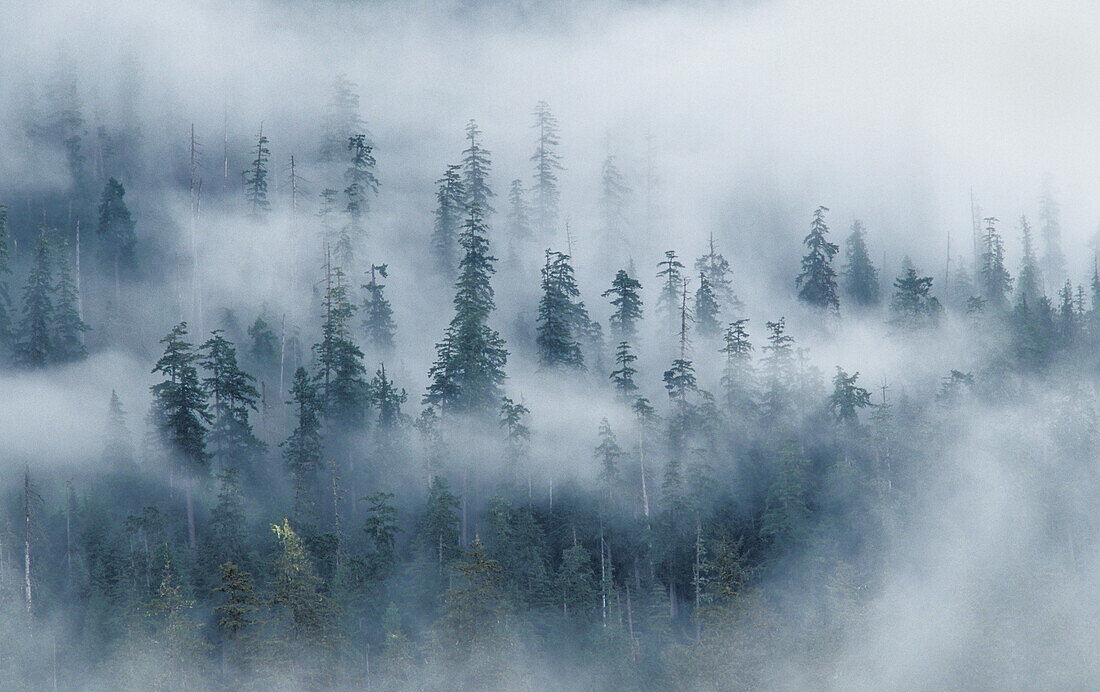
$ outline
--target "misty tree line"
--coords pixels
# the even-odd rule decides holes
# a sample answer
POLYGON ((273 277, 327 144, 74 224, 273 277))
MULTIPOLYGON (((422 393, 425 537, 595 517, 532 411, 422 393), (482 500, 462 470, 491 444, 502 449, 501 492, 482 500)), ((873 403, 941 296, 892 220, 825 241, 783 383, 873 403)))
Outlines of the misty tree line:
MULTIPOLYGON (((1011 375, 1095 368, 1100 328, 1100 273, 1087 290, 1068 281, 1050 298, 1043 286, 1064 279, 1054 202, 1044 204, 1045 259, 1037 260, 1029 224, 1021 218, 1024 258, 1012 277, 994 217, 980 231, 973 275, 956 266, 949 290, 933 295, 933 279, 905 260, 901 274, 885 288, 868 250, 868 232, 856 221, 840 258, 823 206, 813 212, 793 290, 832 330, 844 330, 840 316, 887 320, 898 339, 933 342, 950 319, 965 320, 980 337, 983 369, 948 371, 932 397, 872 395, 853 371, 820 372, 780 315, 755 328, 735 290, 733 271, 712 237, 690 268, 676 250, 608 271, 600 297, 612 311, 605 325, 590 315, 575 274, 571 247, 543 250, 534 322, 509 341, 495 328, 497 252, 506 247, 505 268, 561 233, 559 125, 545 102, 535 106, 532 186, 512 180, 496 240, 492 160, 474 120, 465 128, 465 149, 437 182, 436 210, 424 255, 453 288, 453 302, 418 407, 385 364, 399 359, 399 323, 386 292, 391 265, 363 255, 380 179, 353 85, 341 78, 335 85, 317 165, 329 173, 312 226, 324 265, 311 301, 311 322, 290 335, 265 310, 244 330, 227 309, 218 328, 192 336, 200 312, 170 328, 150 359, 152 407, 138 416, 112 395, 102 449, 91 469, 69 480, 29 462, 18 484, 8 487, 0 536, 0 599, 11 628, 0 650, 5 685, 41 687, 52 677, 76 685, 81 671, 154 687, 269 685, 288 679, 310 686, 516 685, 540 660, 616 687, 766 684, 779 651, 824 662, 839 644, 828 636, 857 617, 882 580, 882 556, 913 509, 925 473, 939 469, 966 402, 1010 397, 1011 375), (619 404, 570 435, 587 442, 581 472, 553 471, 555 450, 538 445, 540 424, 507 373, 516 353, 537 361, 540 375, 583 397, 610 391, 619 404), (645 340, 660 342, 665 370, 644 372, 639 354, 645 340), (652 310, 645 304, 643 282, 657 288, 652 310)), ((66 235, 42 224, 25 263, 20 310, 15 310, 10 226, 0 214, 0 344, 12 368, 36 372, 73 364, 126 339, 128 295, 155 281, 160 261, 140 241, 120 177, 128 169, 106 154, 84 162, 78 113, 34 136, 62 138, 73 178, 73 207, 95 207, 94 268, 84 276, 66 235)), ((262 229, 272 216, 270 142, 260 128, 243 174, 240 214, 262 229)), ((625 178, 609 156, 601 170, 600 226, 608 238, 629 237, 625 178)), ((191 136, 189 182, 192 215, 200 205, 191 136)), ((1085 448, 1092 449, 1087 422, 1071 421, 1085 448)), ((291 167, 291 207, 297 212, 300 178, 291 167)))

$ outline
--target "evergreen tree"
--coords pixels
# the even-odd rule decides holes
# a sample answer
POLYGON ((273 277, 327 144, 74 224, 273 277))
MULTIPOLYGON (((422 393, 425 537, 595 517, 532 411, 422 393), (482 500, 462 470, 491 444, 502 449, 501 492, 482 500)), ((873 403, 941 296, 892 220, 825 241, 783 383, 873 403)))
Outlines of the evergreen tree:
POLYGON ((538 308, 536 341, 538 348, 540 366, 549 369, 562 368, 584 370, 583 356, 577 336, 580 326, 587 322, 587 314, 579 297, 580 293, 576 283, 568 254, 547 250, 541 285, 543 293, 538 308))
POLYGON ((681 409, 686 408, 688 394, 695 391, 697 387, 693 363, 690 359, 682 357, 674 360, 670 369, 665 371, 663 375, 664 384, 671 401, 678 404, 681 409))
POLYGON ((799 290, 799 298, 811 306, 824 310, 837 311, 839 307, 836 279, 836 273, 832 266, 833 259, 839 250, 838 246, 828 241, 827 236, 829 230, 825 222, 824 214, 829 210, 820 205, 815 211, 809 234, 804 238, 804 243, 808 249, 808 253, 802 260, 802 270, 796 281, 796 286, 799 290))
POLYGON ((476 216, 481 224, 496 210, 491 206, 490 199, 496 195, 490 187, 488 180, 491 168, 491 153, 482 147, 480 141, 481 132, 472 118, 466 126, 467 149, 463 153, 462 169, 463 173, 463 187, 465 191, 465 205, 468 215, 476 216))
POLYGON ((377 193, 379 183, 375 174, 376 161, 373 155, 373 147, 368 143, 364 134, 359 133, 349 137, 347 141, 347 149, 351 156, 348 167, 345 172, 345 211, 347 222, 336 247, 336 254, 344 266, 351 266, 354 248, 365 238, 366 233, 362 220, 370 211, 370 196, 377 193))
POLYGON ((1011 292, 1012 280, 1005 266, 1004 249, 1003 242, 995 227, 996 218, 990 217, 985 219, 986 225, 986 232, 983 239, 984 247, 982 258, 982 299, 996 310, 1002 311, 1008 308, 1008 298, 1011 292))
POLYGON ((872 264, 866 244, 866 232, 861 222, 857 219, 852 225, 850 234, 846 240, 846 264, 842 273, 843 287, 846 297, 850 298, 855 305, 861 307, 869 307, 879 304, 880 292, 878 272, 872 264))
POLYGON ((530 413, 529 409, 522 403, 516 403, 508 397, 504 397, 500 410, 500 425, 505 431, 505 437, 507 460, 515 464, 526 459, 531 435, 530 429, 526 422, 530 413))
POLYGON ((563 550, 561 562, 556 579, 564 616, 585 619, 594 613, 598 591, 590 554, 581 544, 576 542, 570 547, 563 550))
POLYGON ((364 132, 365 123, 360 116, 360 98, 355 90, 357 85, 349 81, 343 73, 336 77, 332 86, 332 95, 326 108, 323 127, 324 140, 320 153, 320 160, 324 163, 334 162, 344 154, 348 139, 356 133, 364 132))
POLYGON ((752 347, 746 327, 748 319, 742 318, 729 324, 723 336, 723 345, 720 350, 725 356, 721 385, 725 394, 727 410, 732 414, 739 411, 743 417, 754 409, 753 393, 754 387, 754 374, 752 366, 752 347))
POLYGON ((708 252, 697 259, 695 263, 695 270, 705 277, 715 301, 716 317, 720 314, 727 314, 731 311, 741 310, 743 306, 733 289, 729 263, 723 255, 716 250, 713 233, 709 237, 708 252))
POLYGON ((560 196, 557 173, 563 169, 557 149, 559 142, 559 124, 545 101, 539 101, 536 105, 534 112, 535 121, 532 127, 538 132, 537 147, 530 160, 535 164, 535 173, 533 189, 535 199, 534 208, 536 230, 539 238, 550 238, 555 231, 558 218, 560 196))
POLYGON ((385 285, 380 282, 378 278, 388 278, 388 265, 384 264, 378 265, 372 264, 370 272, 370 282, 362 287, 365 291, 363 308, 364 314, 363 327, 369 344, 377 353, 388 354, 393 351, 396 328, 392 318, 392 308, 384 293, 385 285))
POLYGON ((0 205, 0 359, 10 355, 13 348, 15 336, 15 317, 11 297, 9 280, 12 274, 10 263, 10 235, 7 224, 7 209, 4 205, 0 205))
POLYGON ((397 563, 396 546, 396 536, 401 530, 397 522, 397 510, 391 503, 395 494, 384 492, 377 492, 360 499, 368 503, 367 515, 363 529, 370 543, 371 551, 367 559, 368 573, 373 580, 382 582, 392 574, 397 563))
POLYGON ((258 134, 255 152, 255 156, 248 169, 243 172, 246 203, 248 207, 250 216, 255 219, 265 218, 270 209, 270 203, 268 199, 268 162, 270 158, 269 141, 267 137, 262 134, 262 124, 258 134))
POLYGON ((624 177, 616 165, 615 158, 612 154, 608 154, 602 166, 599 205, 605 241, 623 244, 626 240, 626 205, 630 189, 626 183, 624 177))
POLYGON ((291 641, 301 644, 324 644, 328 621, 327 601, 320 591, 321 580, 317 575, 313 564, 306 551, 303 541, 285 518, 282 524, 272 526, 279 544, 279 553, 275 561, 271 592, 270 604, 281 614, 291 641))
POLYGON ((80 297, 70 264, 67 243, 63 240, 56 249, 57 265, 57 281, 54 287, 56 299, 53 315, 54 329, 52 340, 53 352, 52 357, 54 361, 63 363, 81 360, 88 356, 83 341, 83 333, 91 328, 80 318, 80 297))
POLYGON ((760 535, 771 543, 778 556, 791 552, 805 539, 810 511, 808 503, 809 470, 807 461, 794 442, 788 442, 779 449, 776 476, 768 488, 765 499, 765 506, 761 519, 760 535))
POLYGON ((637 371, 631 364, 637 360, 637 356, 633 354, 627 341, 621 341, 616 351, 615 358, 616 369, 611 373, 610 377, 620 398, 625 401, 633 397, 638 388, 633 378, 637 371))
POLYGON ((446 645, 459 661, 469 660, 475 651, 482 655, 489 655, 500 650, 504 635, 504 611, 503 595, 500 589, 502 575, 499 563, 487 556, 480 540, 475 538, 465 559, 455 565, 453 586, 444 595, 444 613, 439 623, 440 633, 446 645))
POLYGON ((634 278, 624 269, 620 269, 616 273, 610 288, 602 294, 602 297, 614 296, 610 301, 615 310, 609 320, 613 336, 621 340, 635 339, 637 331, 637 322, 641 319, 643 302, 639 294, 642 287, 639 281, 634 278))
POLYGON ((928 276, 920 277, 908 256, 903 261, 903 274, 894 281, 895 292, 891 304, 892 322, 903 329, 912 330, 935 325, 942 310, 938 300, 930 295, 934 278, 928 276))
POLYGON ((443 567, 460 554, 458 525, 460 521, 456 510, 459 506, 459 501, 450 490, 447 483, 442 477, 437 476, 432 479, 423 517, 420 524, 419 534, 426 550, 438 562, 438 570, 442 572, 443 567))
POLYGON ((768 344, 763 347, 764 355, 762 360, 764 384, 762 406, 765 420, 774 423, 779 421, 789 405, 793 384, 793 337, 785 333, 785 319, 781 318, 775 322, 766 322, 767 338, 768 344))
POLYGON ((1042 197, 1040 209, 1040 229, 1043 242, 1042 273, 1050 283, 1051 287, 1056 286, 1066 274, 1065 258, 1061 247, 1061 229, 1060 206, 1053 196, 1048 186, 1042 197))
POLYGON ((210 402, 212 422, 207 439, 208 444, 224 470, 250 466, 263 451, 265 445, 255 436, 249 417, 251 411, 257 411, 256 403, 260 396, 254 385, 255 378, 241 369, 238 364, 235 346, 224 337, 222 330, 216 329, 201 347, 201 364, 210 374, 201 381, 210 402))
POLYGON ((220 584, 213 590, 224 595, 224 602, 214 608, 214 613, 217 618, 217 624, 223 635, 223 661, 227 661, 230 657, 239 656, 236 645, 242 634, 256 624, 255 613, 259 610, 260 601, 255 592, 255 587, 252 575, 231 561, 227 561, 219 566, 220 584))
POLYGON ((372 380, 367 385, 367 401, 370 406, 378 410, 377 425, 383 430, 389 430, 397 426, 401 419, 401 406, 407 401, 407 392, 403 389, 398 390, 393 380, 386 377, 384 364, 382 364, 372 380))
POLYGON ((1023 255, 1016 288, 1018 299, 1024 299, 1028 304, 1036 305, 1043 294, 1042 288, 1043 283, 1038 261, 1034 251, 1031 228, 1025 216, 1021 216, 1020 221, 1023 255))
POLYGON ((247 334, 252 340, 248 353, 253 363, 258 365, 266 371, 278 365, 280 354, 279 338, 265 318, 264 312, 261 313, 247 330, 247 334))
POLYGON ((116 285, 116 294, 121 277, 135 268, 135 224, 125 201, 125 188, 116 180, 110 177, 105 186, 99 207, 97 232, 101 246, 101 256, 105 266, 113 273, 116 285))
POLYGON ((424 402, 447 411, 487 413, 501 400, 500 390, 505 378, 504 369, 508 353, 499 334, 486 323, 495 306, 490 281, 496 258, 490 254, 485 225, 479 205, 470 206, 470 212, 460 240, 465 253, 461 262, 454 301, 455 313, 442 341, 437 344, 437 358, 429 373, 431 381, 424 402))
POLYGON ((322 341, 312 347, 319 367, 314 378, 321 387, 320 391, 325 417, 343 426, 352 427, 362 422, 365 405, 365 368, 363 364, 363 354, 352 338, 350 322, 356 308, 349 300, 341 268, 336 268, 331 274, 323 301, 322 341))
POLYGON ((594 451, 595 457, 599 463, 598 477, 608 488, 610 493, 610 487, 619 476, 618 461, 624 454, 607 419, 603 418, 600 423, 598 433, 599 442, 594 451))
POLYGON ((320 222, 320 234, 324 246, 334 248, 339 246, 344 235, 343 226, 337 227, 338 200, 338 190, 331 188, 324 188, 320 194, 320 202, 317 214, 320 222))
POLYGON ((321 397, 305 368, 299 367, 295 372, 291 389, 292 399, 286 403, 294 407, 296 426, 288 438, 279 445, 283 448, 283 455, 294 479, 295 495, 295 512, 299 515, 308 499, 307 492, 314 483, 318 471, 323 467, 323 442, 321 432, 321 415, 323 408, 321 397))
POLYGON ((677 258, 675 251, 668 249, 665 253, 665 260, 658 263, 659 270, 657 276, 661 281, 661 290, 657 303, 658 314, 663 314, 670 322, 678 326, 679 322, 679 311, 681 304, 681 292, 683 284, 682 270, 684 266, 677 258))
POLYGON ((694 320, 697 330, 701 335, 710 337, 718 334, 720 329, 718 320, 719 306, 715 293, 705 272, 700 272, 700 283, 695 295, 694 320))
POLYGON ((22 367, 32 369, 44 368, 51 360, 54 354, 54 346, 52 338, 52 327, 55 319, 53 299, 53 261, 48 229, 41 227, 37 246, 24 290, 23 301, 23 315, 20 323, 14 352, 15 362, 22 367))
POLYGON ((125 412, 116 391, 112 390, 108 411, 108 416, 104 440, 104 447, 102 455, 102 460, 107 467, 116 470, 125 469, 133 463, 133 450, 130 432, 125 420, 125 412))
POLYGON ((509 203, 508 220, 508 234, 510 242, 510 250, 513 256, 517 254, 519 246, 529 240, 532 236, 531 219, 531 212, 526 197, 526 192, 521 180, 516 179, 511 182, 508 199, 509 203))
POLYGON ((849 375, 838 365, 837 372, 833 380, 834 390, 829 399, 829 407, 839 424, 854 427, 858 425, 858 410, 870 406, 870 392, 856 384, 859 372, 849 375))
POLYGON ((431 245, 436 267, 440 274, 449 279, 453 279, 458 267, 458 236, 461 229, 466 201, 466 191, 463 183, 461 165, 450 165, 441 179, 435 182, 439 185, 436 196, 437 205, 431 245))
POLYGON ((181 461, 193 469, 204 469, 209 457, 206 447, 206 426, 214 420, 208 409, 205 390, 199 378, 195 365, 200 357, 187 340, 187 322, 180 322, 159 342, 165 345, 164 353, 153 368, 152 372, 162 374, 165 379, 151 387, 153 398, 153 421, 167 448, 179 455, 181 461))

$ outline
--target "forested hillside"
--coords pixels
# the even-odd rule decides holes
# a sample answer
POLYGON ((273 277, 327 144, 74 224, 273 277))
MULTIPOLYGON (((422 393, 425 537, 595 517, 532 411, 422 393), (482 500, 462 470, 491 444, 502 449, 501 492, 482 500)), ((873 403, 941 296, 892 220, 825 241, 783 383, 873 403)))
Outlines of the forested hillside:
MULTIPOLYGON (((1096 684, 1097 557, 1100 430, 1100 275, 1089 233, 1063 223, 1062 203, 1078 226, 1093 206, 1064 196, 1045 170, 1014 171, 978 190, 954 189, 949 203, 879 195, 871 171, 834 183, 853 163, 813 163, 803 179, 781 164, 732 170, 720 158, 760 162, 785 148, 707 133, 705 121, 648 119, 629 96, 601 95, 584 78, 485 71, 501 101, 488 99, 479 60, 512 55, 516 73, 565 44, 563 64, 590 61, 598 41, 572 24, 590 16, 616 46, 657 35, 667 22, 702 32, 712 14, 737 34, 776 22, 746 8, 611 5, 596 16, 564 3, 554 11, 515 7, 355 8, 318 3, 317 26, 298 27, 309 3, 273 3, 265 20, 183 3, 191 24, 178 49, 151 48, 165 19, 99 53, 96 32, 60 30, 40 55, 0 58, 0 400, 0 689, 747 689, 1080 688, 1096 684), (288 55, 262 41, 255 75, 217 44, 227 19, 241 20, 242 46, 273 27, 288 55), (453 49, 425 46, 452 30, 470 31, 463 67, 446 66, 453 49), (435 86, 432 68, 469 81, 435 86)), ((155 15, 123 11, 102 26, 132 28, 155 15)), ((694 112, 667 94, 651 94, 657 113, 694 112)), ((740 134, 755 126, 745 110, 722 114, 740 134)), ((18 17, 27 28, 47 25, 56 7, 18 17)), ((782 141, 788 123, 762 128, 782 141)), ((743 82, 745 100, 768 90, 743 82)))

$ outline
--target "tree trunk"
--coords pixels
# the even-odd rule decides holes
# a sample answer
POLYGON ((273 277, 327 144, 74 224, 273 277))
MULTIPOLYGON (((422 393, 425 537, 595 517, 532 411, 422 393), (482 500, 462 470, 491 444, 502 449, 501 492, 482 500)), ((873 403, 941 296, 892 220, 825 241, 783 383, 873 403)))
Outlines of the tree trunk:
POLYGON ((185 487, 186 507, 188 527, 189 547, 194 551, 197 547, 194 507, 192 492, 192 479, 188 477, 184 479, 185 487))
POLYGON ((31 524, 30 513, 29 490, 29 467, 25 467, 24 497, 25 531, 25 554, 24 558, 25 576, 24 584, 25 588, 25 592, 26 610, 29 616, 32 610, 32 585, 30 572, 31 568, 30 541, 31 524))

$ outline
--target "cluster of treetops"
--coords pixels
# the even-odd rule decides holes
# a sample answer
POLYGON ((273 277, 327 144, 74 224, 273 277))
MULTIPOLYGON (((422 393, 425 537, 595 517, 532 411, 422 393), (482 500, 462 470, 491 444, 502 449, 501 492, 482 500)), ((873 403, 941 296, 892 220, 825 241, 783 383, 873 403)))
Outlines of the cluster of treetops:
MULTIPOLYGON (((606 328, 587 313, 568 253, 546 250, 533 340, 526 345, 544 372, 573 373, 576 387, 610 388, 619 412, 592 424, 592 472, 551 471, 533 443, 529 408, 506 394, 509 346, 494 327, 491 159, 472 120, 462 160, 440 179, 431 248, 440 272, 454 280, 453 316, 438 343, 417 417, 405 413, 408 396, 381 364, 369 377, 364 350, 382 362, 395 351, 396 320, 384 289, 389 266, 371 263, 357 300, 351 278, 371 201, 378 188, 372 145, 362 132, 343 138, 346 189, 322 193, 321 224, 326 257, 312 359, 295 368, 275 413, 257 387, 285 366, 279 337, 262 315, 247 331, 248 346, 239 355, 230 324, 193 343, 183 322, 164 336, 141 443, 136 450, 121 400, 112 394, 102 459, 73 480, 29 463, 19 486, 6 488, 0 561, 5 609, 23 611, 31 647, 36 623, 65 612, 73 619, 57 646, 66 661, 120 674, 140 656, 163 656, 157 684, 172 685, 195 673, 225 684, 290 674, 320 685, 368 679, 408 682, 435 671, 474 684, 498 683, 520 649, 580 668, 595 662, 615 684, 643 687, 697 675, 711 645, 746 617, 794 623, 802 612, 775 593, 761 600, 761 584, 787 584, 789 593, 820 593, 827 581, 855 602, 876 573, 888 522, 880 509, 915 489, 915 467, 947 443, 928 438, 927 426, 975 387, 975 374, 952 370, 932 402, 876 403, 854 375, 838 367, 829 387, 779 319, 768 323, 758 360, 727 261, 711 243, 690 274, 672 249, 655 266, 659 290, 652 332, 677 337, 678 349, 661 377, 668 400, 663 413, 644 395, 635 350, 643 320, 642 278, 632 265, 616 271, 602 295, 613 309, 606 328), (694 353, 723 359, 713 393, 697 380, 694 353), (810 551, 823 556, 814 578, 793 568, 810 551)), ((1067 282, 1055 305, 1045 295, 1027 221, 1021 221, 1025 252, 1014 290, 995 219, 987 219, 977 277, 957 269, 946 309, 910 261, 894 283, 888 318, 900 333, 934 331, 947 309, 1008 335, 988 347, 1013 367, 1037 370, 1098 340, 1100 278, 1093 276, 1091 305, 1067 282)), ((12 309, 9 233, 0 211, 0 349, 16 368, 41 370, 88 357, 78 253, 44 226, 26 268, 21 312, 12 309)), ((822 206, 813 215, 795 288, 801 301, 827 315, 838 315, 842 294, 855 310, 872 310, 883 294, 860 223, 853 224, 840 270, 822 206)), ((512 183, 508 226, 515 241, 558 226, 558 125, 545 103, 538 104, 534 187, 512 183)), ((99 200, 96 238, 103 313, 119 319, 122 284, 135 279, 135 225, 121 183, 109 177, 99 200)), ((268 140, 261 133, 243 183, 248 213, 262 222, 268 212, 268 140)), ((604 166, 602 208, 608 234, 624 223, 626 184, 610 158, 604 166)), ((6 646, 8 682, 31 685, 44 668, 13 662, 6 646)))

